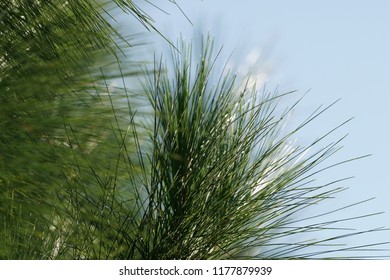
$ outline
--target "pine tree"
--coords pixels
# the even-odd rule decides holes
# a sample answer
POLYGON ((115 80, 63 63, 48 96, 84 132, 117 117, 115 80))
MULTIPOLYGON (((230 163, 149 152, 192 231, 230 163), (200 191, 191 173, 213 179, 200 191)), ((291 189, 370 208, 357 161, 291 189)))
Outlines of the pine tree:
MULTIPOLYGON (((218 68, 219 53, 210 38, 191 44, 170 44, 172 49, 171 64, 157 59, 152 70, 136 58, 136 51, 143 42, 138 35, 124 36, 113 22, 118 13, 129 13, 148 30, 159 33, 152 24, 153 20, 130 0, 102 1, 75 0, 63 1, 6 0, 0 3, 0 132, 0 259, 247 259, 322 258, 333 257, 352 258, 375 257, 375 248, 388 243, 362 244, 358 247, 341 246, 339 242, 349 237, 379 230, 345 232, 337 221, 314 222, 316 217, 300 218, 302 210, 328 199, 340 191, 341 178, 320 186, 312 180, 321 169, 327 169, 322 163, 338 151, 340 142, 326 144, 328 134, 321 136, 306 148, 290 143, 293 136, 329 108, 317 110, 294 130, 287 132, 283 129, 287 117, 299 102, 283 111, 281 99, 292 94, 259 89, 218 68), (329 232, 328 237, 313 241, 310 235, 318 231, 329 232), (134 91, 132 76, 142 81, 142 92, 134 91), (191 45, 200 45, 201 52, 194 56, 191 45)), ((368 217, 374 214, 350 216, 346 220, 368 217)))

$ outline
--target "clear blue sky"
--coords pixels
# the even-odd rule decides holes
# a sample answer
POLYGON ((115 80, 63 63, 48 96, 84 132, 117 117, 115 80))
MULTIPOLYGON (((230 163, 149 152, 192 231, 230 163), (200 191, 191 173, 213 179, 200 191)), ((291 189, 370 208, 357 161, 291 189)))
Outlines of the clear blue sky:
MULTIPOLYGON (((321 104, 327 105, 341 97, 341 101, 319 118, 300 135, 300 143, 306 143, 352 116, 356 118, 335 134, 336 137, 349 133, 342 150, 332 158, 331 163, 366 154, 373 154, 371 157, 334 169, 320 176, 324 180, 348 176, 356 176, 342 185, 350 188, 331 202, 332 206, 347 204, 367 198, 376 197, 374 201, 369 202, 363 206, 348 210, 351 215, 380 211, 387 211, 384 215, 373 218, 368 226, 390 226, 390 183, 388 179, 390 151, 389 147, 390 129, 388 122, 390 118, 388 107, 390 100, 390 38, 389 34, 390 20, 390 1, 334 1, 318 1, 208 0, 176 0, 178 4, 193 23, 192 26, 174 5, 168 3, 164 8, 168 15, 150 7, 146 9, 156 18, 156 26, 173 41, 177 40, 181 34, 186 38, 190 38, 198 31, 208 31, 217 38, 217 43, 225 45, 226 57, 234 50, 233 62, 239 65, 260 57, 258 61, 259 69, 268 73, 267 83, 269 90, 279 85, 280 91, 297 90, 303 93, 310 89, 310 93, 305 97, 296 113, 293 122, 305 117, 321 104)), ((353 225, 359 228, 361 221, 353 225)))

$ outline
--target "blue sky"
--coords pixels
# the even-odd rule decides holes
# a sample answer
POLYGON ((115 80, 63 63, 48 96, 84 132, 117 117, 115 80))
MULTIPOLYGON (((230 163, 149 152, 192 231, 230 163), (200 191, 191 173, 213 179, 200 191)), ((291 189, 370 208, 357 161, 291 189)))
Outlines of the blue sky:
POLYGON ((390 102, 389 92, 390 86, 390 38, 389 34, 390 20, 390 1, 281 1, 243 0, 239 1, 227 0, 176 0, 179 6, 191 20, 191 25, 174 5, 168 3, 164 9, 169 15, 150 7, 146 9, 155 17, 157 27, 172 41, 176 41, 180 35, 189 39, 199 31, 208 31, 215 37, 218 44, 224 46, 225 60, 234 49, 234 54, 231 60, 238 68, 252 62, 252 69, 255 73, 266 72, 267 88, 271 90, 278 87, 280 91, 298 90, 300 95, 310 90, 296 111, 291 123, 297 123, 307 116, 321 104, 327 105, 340 98, 339 102, 300 134, 299 142, 305 144, 351 117, 355 117, 352 121, 335 133, 334 139, 348 133, 348 137, 343 141, 344 148, 332 158, 331 163, 367 154, 372 156, 332 170, 318 177, 322 180, 333 179, 348 176, 356 177, 342 184, 350 189, 341 194, 332 202, 332 206, 342 205, 376 196, 375 200, 354 209, 347 209, 351 214, 384 211, 385 214, 371 219, 368 226, 390 226, 390 184, 387 179, 390 150, 388 145, 390 112, 387 107, 390 102))

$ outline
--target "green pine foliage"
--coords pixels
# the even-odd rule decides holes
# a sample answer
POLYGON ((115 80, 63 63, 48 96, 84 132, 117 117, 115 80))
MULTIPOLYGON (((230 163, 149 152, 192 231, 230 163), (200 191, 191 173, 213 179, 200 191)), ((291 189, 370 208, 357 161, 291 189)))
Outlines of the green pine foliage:
MULTIPOLYGON (((114 176, 117 171, 110 165, 112 160, 116 161, 118 152, 117 137, 130 121, 133 113, 119 109, 119 100, 126 97, 126 93, 113 85, 112 81, 122 76, 138 75, 139 70, 133 67, 133 62, 121 66, 119 61, 124 60, 126 48, 139 44, 136 38, 123 38, 110 23, 108 9, 114 5, 81 0, 73 1, 5 1, 0 4, 0 66, 0 146, 1 222, 3 237, 0 242, 0 258, 46 258, 52 244, 47 244, 46 238, 53 219, 59 219, 52 212, 67 207, 62 197, 64 193, 71 193, 84 186, 88 186, 88 191, 97 195, 100 191, 98 176, 114 176), (113 107, 118 107, 114 116, 113 107), (98 175, 91 171, 102 172, 98 175)), ((148 21, 131 2, 117 1, 125 11, 134 13, 148 26, 148 21)))
MULTIPOLYGON (((318 185, 314 180, 319 171, 332 167, 322 163, 339 150, 341 141, 326 143, 328 137, 336 128, 304 147, 291 143, 297 133, 329 108, 315 111, 300 125, 291 131, 285 129, 286 120, 300 100, 284 110, 283 98, 294 93, 281 93, 249 87, 217 63, 221 59, 210 38, 193 44, 201 46, 200 54, 194 55, 191 44, 172 45, 172 64, 163 63, 163 59, 155 61, 154 70, 140 71, 146 64, 137 61, 136 52, 143 43, 139 36, 123 36, 114 25, 115 13, 124 12, 130 14, 147 29, 156 32, 152 19, 130 0, 102 1, 73 0, 63 1, 4 0, 0 7, 0 259, 244 259, 367 258, 383 256, 376 254, 387 242, 348 246, 348 237, 374 232, 381 229, 345 231, 336 219, 318 223, 316 216, 302 218, 302 211, 332 197, 341 190, 341 179, 318 185), (143 83, 143 92, 133 91, 134 76, 143 83), (313 239, 314 232, 328 233, 328 237, 313 239)), ((375 213, 343 219, 368 218, 375 213)), ((330 211, 317 216, 326 216, 330 211)))

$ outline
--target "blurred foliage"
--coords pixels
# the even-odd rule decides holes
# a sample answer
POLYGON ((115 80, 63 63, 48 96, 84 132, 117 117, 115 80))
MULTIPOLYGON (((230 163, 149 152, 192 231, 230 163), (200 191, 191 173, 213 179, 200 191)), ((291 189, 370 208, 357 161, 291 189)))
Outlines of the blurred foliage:
MULTIPOLYGON (((98 196, 96 175, 92 170, 106 173, 107 178, 118 171, 110 167, 111 161, 117 161, 118 146, 115 133, 120 133, 131 121, 131 111, 119 110, 119 100, 127 97, 114 83, 118 76, 139 75, 139 70, 121 65, 120 60, 131 60, 131 54, 123 51, 140 43, 134 38, 123 38, 108 21, 108 10, 118 5, 127 12, 135 13, 144 24, 149 24, 146 16, 142 15, 131 1, 99 2, 79 0, 65 1, 37 1, 31 0, 15 1, 7 0, 0 3, 0 139, 1 224, 6 237, 1 239, 1 258, 41 258, 41 252, 33 252, 39 248, 45 248, 39 244, 48 229, 48 224, 36 221, 53 213, 53 205, 61 205, 57 197, 60 192, 69 192, 75 178, 81 179, 80 185, 88 186, 89 192, 98 196), (37 246, 30 251, 25 249, 26 239, 33 239, 37 246)), ((132 65, 135 60, 126 64, 132 65)))

